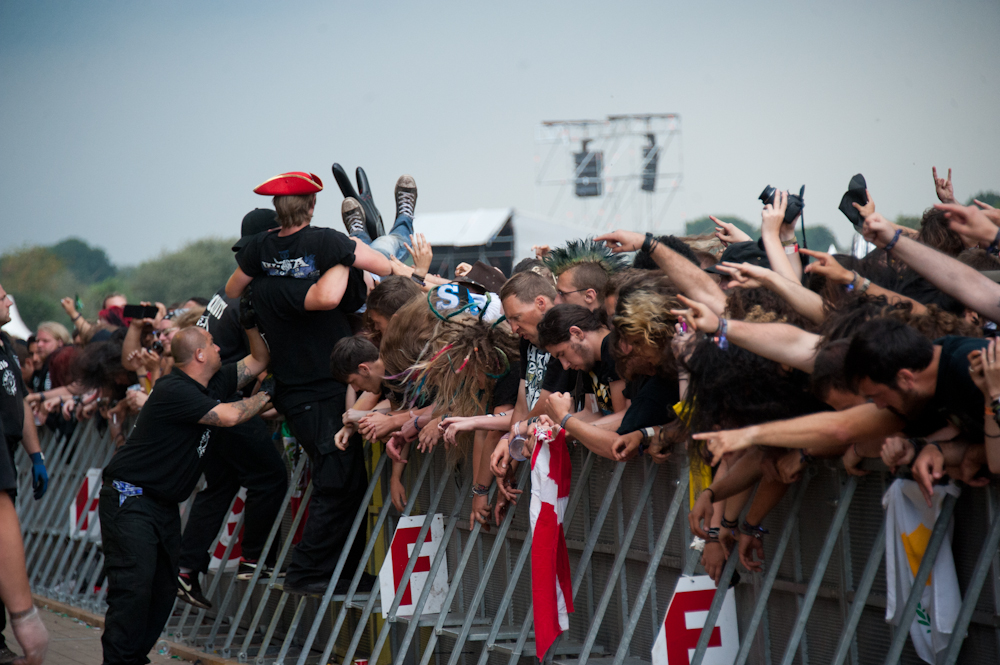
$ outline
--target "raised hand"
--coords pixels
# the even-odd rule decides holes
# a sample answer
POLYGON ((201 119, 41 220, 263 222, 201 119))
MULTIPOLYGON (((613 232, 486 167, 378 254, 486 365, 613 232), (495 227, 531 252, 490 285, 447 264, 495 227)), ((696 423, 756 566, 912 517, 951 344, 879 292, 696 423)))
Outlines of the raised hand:
POLYGON ((762 278, 764 274, 763 271, 772 272, 769 269, 747 263, 738 264, 731 262, 723 262, 716 265, 716 269, 728 275, 731 279, 728 285, 729 288, 758 288, 763 285, 762 278))
POLYGON ((645 240, 645 236, 639 233, 625 230, 618 230, 598 236, 593 239, 597 242, 604 242, 613 253, 617 253, 640 250, 645 240))
POLYGON ((694 328, 690 327, 685 323, 679 322, 675 324, 675 333, 671 340, 671 350, 675 360, 678 362, 684 362, 688 360, 695 347, 696 336, 696 332, 694 328))
POLYGON ((557 423, 561 423, 563 418, 572 411, 573 403, 572 396, 568 393, 563 392, 561 393, 554 393, 550 395, 546 403, 546 413, 553 422, 557 423))
POLYGON ((717 225, 715 231, 714 235, 726 246, 733 243, 743 242, 752 240, 752 238, 733 224, 725 222, 713 216, 708 217, 717 225))
POLYGON ((679 317, 683 317, 689 327, 700 332, 711 334, 715 333, 719 328, 719 317, 705 305, 696 301, 690 299, 682 295, 678 295, 678 300, 683 304, 687 306, 687 309, 681 310, 671 310, 671 314, 679 317))
POLYGON ((981 201, 975 198, 974 204, 979 207, 990 221, 999 227, 1000 227, 1000 210, 981 201))
POLYGON ((805 267, 805 272, 815 274, 821 275, 835 283, 840 284, 849 284, 853 281, 855 276, 853 271, 848 270, 839 264, 833 256, 828 253, 800 248, 799 252, 817 260, 805 267))
POLYGON ((954 203, 956 200, 954 196, 954 190, 952 182, 952 171, 950 166, 948 170, 948 176, 946 180, 938 177, 936 167, 932 166, 932 173, 935 185, 936 193, 939 200, 943 203, 954 203))
POLYGON ((414 235, 410 235, 411 244, 403 243, 413 258, 415 272, 419 275, 426 275, 433 260, 433 252, 430 244, 423 234, 418 233, 414 235))
POLYGON ((780 190, 776 192, 772 203, 766 204, 762 211, 762 234, 770 232, 775 234, 779 233, 784 220, 787 204, 788 193, 784 190, 780 190))
POLYGON ((752 445, 752 441, 746 429, 697 433, 693 435, 692 439, 703 441, 713 456, 711 465, 715 466, 721 461, 724 455, 746 449, 752 445))
MULTIPOLYGON (((862 229, 862 234, 865 240, 874 244, 880 248, 883 248, 891 242, 895 234, 896 230, 903 228, 885 219, 880 213, 873 213, 865 217, 862 229)), ((862 208, 856 204, 852 204, 856 207, 862 208)))
POLYGON ((998 228, 984 210, 976 206, 964 206, 957 204, 948 204, 940 203, 934 205, 935 209, 944 211, 945 216, 949 223, 951 230, 985 244, 992 244, 998 235, 998 228))
POLYGON ((868 190, 866 189, 867 202, 863 206, 856 203, 851 204, 858 210, 861 215, 862 219, 864 219, 871 215, 875 212, 875 203, 868 190))

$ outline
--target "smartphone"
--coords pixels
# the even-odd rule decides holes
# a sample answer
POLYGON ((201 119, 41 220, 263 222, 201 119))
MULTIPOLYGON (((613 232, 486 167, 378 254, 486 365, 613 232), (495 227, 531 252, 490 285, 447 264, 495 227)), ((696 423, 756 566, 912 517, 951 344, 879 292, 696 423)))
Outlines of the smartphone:
POLYGON ((123 316, 126 318, 137 318, 141 319, 146 318, 155 318, 158 312, 157 306, 147 305, 148 306, 139 305, 134 305, 126 304, 123 310, 123 316))

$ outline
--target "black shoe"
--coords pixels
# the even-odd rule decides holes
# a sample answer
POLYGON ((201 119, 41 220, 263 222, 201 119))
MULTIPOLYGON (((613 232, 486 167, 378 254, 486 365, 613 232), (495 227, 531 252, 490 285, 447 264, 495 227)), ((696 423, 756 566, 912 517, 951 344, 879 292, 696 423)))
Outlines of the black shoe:
POLYGON ((385 234, 381 215, 374 203, 367 177, 361 166, 356 169, 356 176, 359 190, 355 191, 354 186, 343 167, 335 162, 332 167, 333 174, 345 198, 354 198, 360 203, 364 211, 364 218, 367 231, 372 240, 385 234))
MULTIPOLYGON (((249 581, 258 567, 262 570, 258 579, 269 579, 273 572, 273 567, 254 561, 249 561, 241 559, 236 577, 237 580, 244 581, 249 581)), ((279 573, 278 577, 283 577, 283 573, 279 573)))
POLYGON ((0 648, 0 664, 6 665, 13 662, 21 656, 11 650, 8 647, 4 646, 0 648))
POLYGON ((293 595, 308 595, 321 596, 326 593, 328 586, 327 582, 320 581, 298 584, 294 584, 284 583, 283 588, 284 592, 293 595))
POLYGON ((397 181, 394 192, 394 196, 396 204, 396 217, 398 218, 402 213, 412 218, 414 215, 414 210, 417 197, 417 188, 414 179, 408 175, 401 175, 397 181))
POLYGON ((198 578, 197 573, 180 573, 177 578, 178 582, 178 587, 177 596, 185 602, 203 609, 211 609, 213 604, 203 595, 198 578))
POLYGON ((361 231, 367 231, 364 209, 356 199, 349 197, 344 199, 341 208, 342 218, 349 235, 354 236, 358 235, 361 231))
MULTIPOLYGON (((377 580, 377 577, 363 571, 356 593, 370 593, 372 590, 377 580)), ((351 578, 344 578, 342 577, 335 587, 335 594, 339 595, 343 595, 347 593, 351 582, 351 578)))

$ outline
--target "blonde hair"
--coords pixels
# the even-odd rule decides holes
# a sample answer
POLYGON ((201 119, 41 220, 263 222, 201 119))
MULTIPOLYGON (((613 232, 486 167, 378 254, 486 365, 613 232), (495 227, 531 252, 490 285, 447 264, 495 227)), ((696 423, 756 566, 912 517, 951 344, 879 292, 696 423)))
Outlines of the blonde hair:
POLYGON ((627 285, 619 292, 615 313, 612 323, 619 336, 630 343, 640 343, 657 348, 662 351, 668 346, 675 333, 676 316, 670 313, 670 309, 683 309, 683 305, 677 300, 675 289, 666 277, 653 275, 647 278, 627 285))
POLYGON ((48 332, 53 338, 62 342, 63 344, 68 345, 72 343, 72 338, 67 328, 58 322, 50 321, 43 321, 38 326, 36 333, 43 331, 48 332))

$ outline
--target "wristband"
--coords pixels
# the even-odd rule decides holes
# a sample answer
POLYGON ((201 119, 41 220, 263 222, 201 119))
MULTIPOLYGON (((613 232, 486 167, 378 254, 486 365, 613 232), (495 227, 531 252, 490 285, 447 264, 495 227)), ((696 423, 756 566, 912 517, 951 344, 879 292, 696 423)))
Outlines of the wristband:
POLYGON ((561 429, 565 429, 566 424, 569 419, 574 415, 570 413, 567 413, 562 419, 560 423, 560 427, 561 429))
POLYGON ((646 232, 645 236, 645 240, 641 246, 641 251, 648 253, 651 253, 658 243, 651 232, 646 232))
POLYGON ((717 527, 709 527, 707 531, 708 538, 706 538, 706 542, 719 542, 719 535, 720 529, 717 527))
POLYGON ((425 286, 424 277, 418 277, 415 273, 411 273, 410 278, 411 280, 420 286, 425 286))
POLYGON ((481 496, 488 496, 489 490, 489 485, 485 485, 477 483, 472 486, 472 497, 481 496))
POLYGON ((81 318, 81 316, 78 312, 75 317, 72 318, 72 322, 73 320, 74 322, 81 318))
POLYGON ((726 319, 722 317, 719 317, 719 325, 713 337, 714 341, 720 349, 725 350, 728 348, 728 342, 726 336, 728 328, 728 323, 726 319))
POLYGON ((785 246, 784 249, 785 253, 788 255, 794 254, 799 252, 799 247, 796 241, 796 243, 789 245, 785 246))
POLYGON ((782 240, 781 243, 785 247, 793 245, 797 245, 797 239, 793 237, 794 238, 792 238, 788 240, 782 240))
MULTIPOLYGON (((737 529, 739 525, 738 520, 731 520, 733 521, 727 520, 724 515, 721 522, 721 527, 729 529, 737 529)), ((713 496, 714 498, 714 491, 713 496)))
MULTIPOLYGON (((714 491, 711 487, 707 487, 701 491, 703 492, 701 493, 707 492, 711 492, 712 496, 712 502, 715 503, 716 501, 716 497, 714 491)), ((734 525, 735 527, 735 523, 733 523, 734 525)))
POLYGON ((894 234, 892 239, 884 248, 887 253, 892 251, 899 239, 902 233, 902 229, 897 229, 894 234))
POLYGON ((413 425, 417 432, 419 433, 422 429, 419 425, 419 416, 414 416, 413 421, 413 425))
POLYGON ((749 535, 761 541, 763 535, 769 534, 768 530, 759 525, 751 525, 748 521, 744 520, 741 530, 745 535, 749 535))

